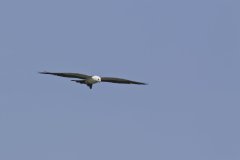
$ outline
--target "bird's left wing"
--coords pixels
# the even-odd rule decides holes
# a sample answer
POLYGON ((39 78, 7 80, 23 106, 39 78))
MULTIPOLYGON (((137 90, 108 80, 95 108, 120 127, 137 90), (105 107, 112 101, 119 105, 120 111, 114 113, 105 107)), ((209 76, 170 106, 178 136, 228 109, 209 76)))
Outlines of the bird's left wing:
POLYGON ((118 83, 127 84, 133 84, 146 85, 146 83, 134 81, 129 80, 121 78, 109 77, 101 77, 101 81, 104 82, 118 83))
POLYGON ((61 73, 47 72, 38 72, 41 74, 48 74, 58 76, 70 78, 87 79, 85 78, 91 77, 88 75, 76 73, 61 73))

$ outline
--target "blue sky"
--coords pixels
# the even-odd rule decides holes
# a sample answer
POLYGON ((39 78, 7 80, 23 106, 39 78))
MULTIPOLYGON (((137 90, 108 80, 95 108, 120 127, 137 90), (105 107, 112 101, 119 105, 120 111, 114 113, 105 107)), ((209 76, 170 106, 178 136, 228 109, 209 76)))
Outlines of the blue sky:
POLYGON ((240 29, 239 10, 240 2, 236 0, 204 0, 200 1, 184 0, 159 1, 153 0, 131 0, 113 1, 109 0, 97 1, 61 1, 52 0, 34 1, 9 1, 1 0, 0 5, 0 70, 1 74, 0 97, 0 159, 9 160, 39 160, 66 159, 77 160, 81 159, 90 160, 130 160, 134 159, 143 160, 149 159, 154 160, 164 159, 169 160, 240 160, 240 130, 239 126, 240 86, 239 64, 240 56, 240 29), (116 76, 150 83, 146 86, 107 84, 108 83, 96 84, 91 91, 86 86, 77 84, 65 78, 43 75, 36 73, 43 70, 58 72, 75 72, 105 76, 116 76))

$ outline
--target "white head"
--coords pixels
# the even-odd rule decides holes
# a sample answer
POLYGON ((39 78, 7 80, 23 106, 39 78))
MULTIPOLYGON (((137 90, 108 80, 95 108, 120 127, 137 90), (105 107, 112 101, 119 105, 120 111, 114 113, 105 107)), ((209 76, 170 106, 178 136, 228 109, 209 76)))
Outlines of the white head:
POLYGON ((92 79, 96 81, 97 82, 101 82, 101 77, 94 75, 96 76, 92 76, 92 79))

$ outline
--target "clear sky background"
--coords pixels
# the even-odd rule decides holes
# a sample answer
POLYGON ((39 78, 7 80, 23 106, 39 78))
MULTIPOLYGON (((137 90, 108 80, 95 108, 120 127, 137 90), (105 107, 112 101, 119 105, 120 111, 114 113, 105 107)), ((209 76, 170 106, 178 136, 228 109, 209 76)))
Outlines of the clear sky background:
POLYGON ((1 79, 0 88, 0 160, 7 160, 103 160, 240 160, 240 115, 240 18, 240 1, 236 0, 125 0, 118 1, 108 0, 87 0, 83 1, 71 0, 43 0, 39 1, 23 0, 0 0, 0 74, 1 79), (103 83, 94 85, 92 91, 84 85, 76 84, 65 78, 38 74, 37 71, 46 71, 59 72, 75 72, 105 76, 115 76, 150 83, 146 86, 132 85, 123 85, 103 83))

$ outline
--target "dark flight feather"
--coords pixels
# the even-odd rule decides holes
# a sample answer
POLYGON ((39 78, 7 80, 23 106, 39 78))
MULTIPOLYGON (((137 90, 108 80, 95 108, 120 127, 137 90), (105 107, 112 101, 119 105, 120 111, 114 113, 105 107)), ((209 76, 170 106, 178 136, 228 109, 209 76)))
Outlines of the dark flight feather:
POLYGON ((146 83, 134 81, 129 80, 120 78, 108 77, 101 77, 101 81, 104 82, 118 83, 127 84, 133 84, 146 85, 146 83))
POLYGON ((38 72, 41 74, 48 74, 58 76, 70 78, 87 79, 86 78, 92 77, 91 76, 83 74, 75 73, 60 73, 46 72, 38 72))

